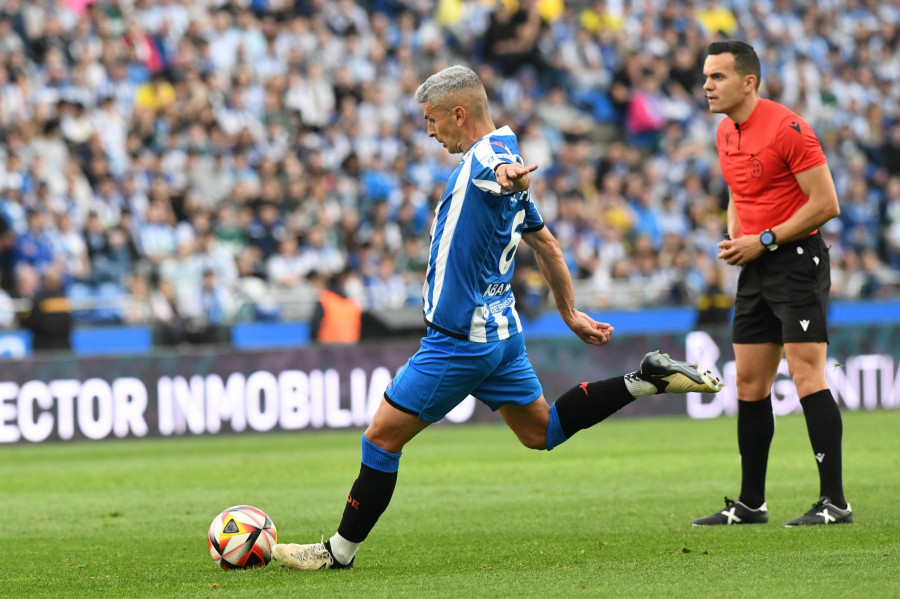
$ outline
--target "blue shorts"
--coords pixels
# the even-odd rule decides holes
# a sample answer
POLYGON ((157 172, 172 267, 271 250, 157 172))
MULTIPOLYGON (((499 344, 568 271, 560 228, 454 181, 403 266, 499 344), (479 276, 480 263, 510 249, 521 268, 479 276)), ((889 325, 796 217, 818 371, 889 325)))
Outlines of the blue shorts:
POLYGON ((454 338, 429 328, 427 334, 423 339, 419 349, 390 383, 385 392, 385 399, 395 407, 429 422, 437 422, 471 394, 494 411, 505 405, 527 405, 543 395, 540 383, 527 355, 522 334, 518 334, 496 343, 478 343, 454 338))

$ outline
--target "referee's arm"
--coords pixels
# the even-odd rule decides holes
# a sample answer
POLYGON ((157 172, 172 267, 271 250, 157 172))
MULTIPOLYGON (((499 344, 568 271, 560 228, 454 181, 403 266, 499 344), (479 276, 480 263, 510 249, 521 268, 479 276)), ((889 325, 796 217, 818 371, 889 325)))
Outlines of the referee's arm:
MULTIPOLYGON (((835 187, 827 164, 823 164, 794 175, 799 186, 808 199, 790 218, 771 228, 780 244, 803 238, 840 213, 835 187)), ((734 202, 730 199, 728 213, 728 225, 731 238, 718 243, 720 259, 731 265, 741 265, 759 257, 766 250, 755 234, 741 237, 735 217, 733 221, 734 202)))
POLYGON ((823 164, 795 174, 795 178, 804 194, 808 196, 808 201, 795 212, 792 216, 782 223, 772 228, 779 242, 788 242, 803 238, 829 221, 840 214, 840 210, 835 187, 828 165, 823 164))
POLYGON ((730 187, 728 187, 728 191, 729 199, 727 209, 727 233, 729 239, 736 239, 740 237, 740 226, 736 208, 733 197, 733 193, 730 187))

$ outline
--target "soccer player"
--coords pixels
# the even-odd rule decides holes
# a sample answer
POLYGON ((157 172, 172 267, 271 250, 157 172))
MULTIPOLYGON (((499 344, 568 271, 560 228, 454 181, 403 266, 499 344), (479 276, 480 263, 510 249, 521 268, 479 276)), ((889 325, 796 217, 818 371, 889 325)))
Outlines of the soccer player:
POLYGON ((451 66, 429 77, 417 90, 415 98, 422 107, 428 133, 453 154, 462 154, 462 160, 450 177, 435 211, 430 255, 423 292, 427 332, 418 350, 388 386, 373 420, 362 436, 362 465, 350 491, 337 532, 325 543, 275 545, 273 555, 283 566, 299 569, 343 568, 352 566, 358 549, 390 502, 404 445, 430 424, 441 419, 471 393, 501 416, 526 447, 551 450, 579 431, 598 423, 638 397, 659 393, 716 392, 723 386, 707 372, 657 352, 646 354, 637 372, 602 381, 579 384, 562 395, 552 407, 548 405, 526 351, 511 285, 515 252, 522 239, 533 248, 542 274, 554 294, 558 310, 568 327, 585 342, 600 347, 609 341, 614 327, 596 321, 576 309, 571 281, 558 242, 545 226, 529 192, 530 175, 538 166, 525 166, 516 137, 509 127, 496 128, 490 116, 485 88, 476 74, 465 66, 451 66))
POLYGON ((788 526, 852 522, 852 511, 844 496, 842 481, 842 419, 824 376, 828 337, 826 316, 830 282, 829 253, 817 229, 839 214, 838 199, 825 156, 811 127, 788 108, 759 96, 760 61, 752 46, 736 40, 710 43, 704 67, 704 89, 711 112, 725 114, 718 127, 716 141, 722 172, 731 192, 727 213, 728 238, 718 244, 720 260, 741 267, 737 290, 732 335, 735 358, 738 401, 738 446, 741 457, 742 484, 738 500, 726 499, 725 509, 694 521, 693 525, 751 524, 769 521, 765 497, 765 478, 770 444, 775 430, 770 390, 784 354, 800 399, 820 479, 820 498, 807 513, 789 521, 788 526))

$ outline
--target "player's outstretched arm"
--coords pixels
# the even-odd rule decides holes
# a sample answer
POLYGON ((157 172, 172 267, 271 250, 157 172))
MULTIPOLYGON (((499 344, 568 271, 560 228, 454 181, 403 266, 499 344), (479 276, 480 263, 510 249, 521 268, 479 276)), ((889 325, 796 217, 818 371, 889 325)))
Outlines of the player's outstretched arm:
POLYGON ((610 324, 595 321, 588 315, 576 309, 571 278, 558 242, 545 226, 537 231, 527 233, 522 237, 534 251, 537 262, 543 277, 552 291, 558 310, 567 326, 586 343, 601 346, 609 341, 614 329, 610 324))

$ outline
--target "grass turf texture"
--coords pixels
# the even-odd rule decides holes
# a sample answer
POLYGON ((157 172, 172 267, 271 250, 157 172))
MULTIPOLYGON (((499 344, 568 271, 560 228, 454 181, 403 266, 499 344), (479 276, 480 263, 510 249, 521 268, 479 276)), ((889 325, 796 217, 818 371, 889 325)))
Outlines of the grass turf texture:
POLYGON ((224 572, 207 555, 205 533, 215 514, 232 504, 249 503, 266 511, 276 524, 281 542, 313 542, 333 534, 359 463, 359 431, 9 446, 0 448, 0 504, 3 508, 0 596, 55 597, 689 597, 900 597, 900 520, 896 516, 900 485, 900 410, 844 414, 845 486, 857 521, 851 525, 786 529, 782 523, 806 511, 818 495, 817 475, 802 416, 780 417, 770 459, 768 497, 770 524, 757 526, 694 528, 690 521, 723 506, 722 494, 736 495, 740 483, 734 419, 695 421, 680 418, 614 419, 582 433, 551 453, 525 450, 504 426, 432 427, 407 446, 394 499, 349 571, 296 572, 272 564, 261 570, 224 572))

